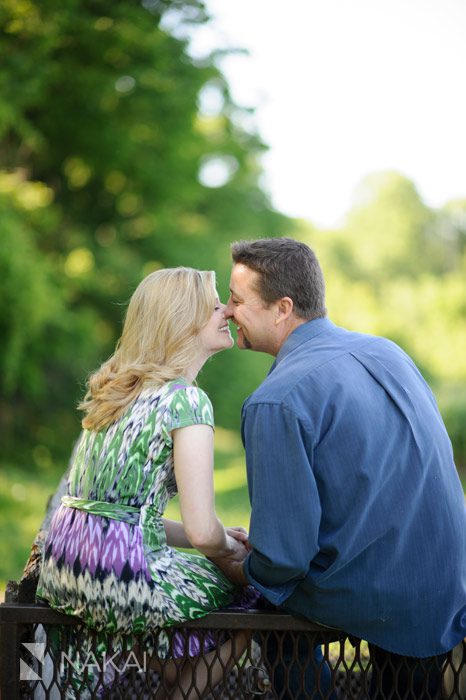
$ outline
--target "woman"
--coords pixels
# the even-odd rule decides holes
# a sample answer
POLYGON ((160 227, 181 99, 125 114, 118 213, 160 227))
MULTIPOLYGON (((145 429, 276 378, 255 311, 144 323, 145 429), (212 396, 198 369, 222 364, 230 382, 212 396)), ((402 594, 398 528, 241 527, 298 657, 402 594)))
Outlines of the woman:
MULTIPOLYGON (((245 557, 247 534, 240 528, 225 528, 215 513, 213 483, 213 413, 207 394, 193 384, 200 369, 210 356, 233 345, 223 306, 216 295, 214 273, 184 268, 158 270, 145 278, 133 294, 127 310, 123 331, 114 353, 89 380, 87 393, 80 407, 84 412, 83 431, 76 449, 68 483, 68 493, 53 518, 47 540, 37 594, 58 610, 81 617, 92 629, 113 633, 118 649, 129 649, 128 638, 139 634, 140 649, 155 651, 159 658, 183 656, 178 637, 170 648, 167 634, 152 635, 154 629, 197 618, 231 603, 239 592, 213 562, 196 554, 177 551, 174 547, 195 548, 208 557, 229 557, 239 561, 245 557), (178 490, 182 523, 162 518, 167 502, 178 490)), ((191 682, 187 670, 181 679, 179 663, 164 663, 165 679, 182 687, 191 682)), ((189 643, 190 653, 200 653, 200 643, 192 634, 189 643)))

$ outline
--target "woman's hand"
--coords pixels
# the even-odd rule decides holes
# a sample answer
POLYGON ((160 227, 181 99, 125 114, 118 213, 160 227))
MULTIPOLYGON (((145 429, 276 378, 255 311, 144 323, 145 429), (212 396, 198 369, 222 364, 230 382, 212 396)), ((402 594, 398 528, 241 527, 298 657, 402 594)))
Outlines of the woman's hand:
POLYGON ((236 586, 247 586, 248 582, 243 571, 243 562, 247 555, 248 551, 245 545, 247 541, 247 532, 242 528, 226 528, 225 533, 227 544, 228 552, 221 556, 209 557, 224 573, 236 586))
POLYGON ((253 549, 249 543, 248 534, 244 527, 237 526, 239 527, 227 527, 226 530, 227 535, 228 535, 242 543, 243 543, 248 553, 253 549))
MULTIPOLYGON (((227 551, 223 557, 238 562, 242 562, 246 557, 248 553, 248 549, 246 547, 244 542, 236 537, 231 535, 228 528, 226 531, 227 551)), ((236 530, 235 535, 239 533, 236 530)), ((243 538, 245 533, 240 533, 243 534, 243 538)))
POLYGON ((209 557, 223 572, 231 582, 237 586, 247 586, 248 582, 243 570, 243 563, 248 553, 244 543, 236 539, 229 534, 232 529, 234 529, 236 535, 238 530, 233 528, 228 528, 226 534, 228 544, 235 543, 235 551, 226 555, 218 557, 209 557))

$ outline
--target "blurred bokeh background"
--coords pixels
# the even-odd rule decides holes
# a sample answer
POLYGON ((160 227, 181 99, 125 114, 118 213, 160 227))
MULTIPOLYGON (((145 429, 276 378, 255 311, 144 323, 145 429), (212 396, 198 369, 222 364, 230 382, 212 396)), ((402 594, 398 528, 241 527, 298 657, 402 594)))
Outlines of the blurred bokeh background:
MULTIPOLYGON (((201 1, 65 0, 3 0, 0 6, 0 426, 0 592, 9 578, 18 578, 49 498, 64 471, 81 425, 76 405, 83 394, 87 374, 109 356, 119 335, 126 302, 143 276, 159 267, 183 265, 216 270, 220 296, 226 300, 230 265, 229 243, 237 239, 288 234, 315 248, 326 274, 329 314, 333 321, 353 329, 389 336, 411 354, 434 390, 450 434, 460 475, 466 468, 466 195, 439 207, 427 206, 411 179, 393 170, 368 174, 359 185, 348 213, 337 227, 327 228, 277 212, 263 184, 262 158, 266 150, 248 107, 237 105, 220 67, 221 47, 200 58, 189 50, 188 35, 209 21, 201 1)), ((248 524, 248 505, 243 455, 238 430, 242 400, 258 385, 270 365, 271 358, 234 349, 212 358, 198 380, 212 398, 216 417, 216 481, 219 513, 228 524, 248 524)))

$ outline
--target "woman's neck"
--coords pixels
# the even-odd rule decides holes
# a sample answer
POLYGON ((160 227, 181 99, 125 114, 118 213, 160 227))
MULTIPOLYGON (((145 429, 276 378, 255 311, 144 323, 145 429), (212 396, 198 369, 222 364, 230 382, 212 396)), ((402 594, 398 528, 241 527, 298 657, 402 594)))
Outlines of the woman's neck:
POLYGON ((190 384, 194 382, 198 374, 204 365, 207 360, 209 356, 200 355, 191 363, 184 373, 184 377, 190 384))

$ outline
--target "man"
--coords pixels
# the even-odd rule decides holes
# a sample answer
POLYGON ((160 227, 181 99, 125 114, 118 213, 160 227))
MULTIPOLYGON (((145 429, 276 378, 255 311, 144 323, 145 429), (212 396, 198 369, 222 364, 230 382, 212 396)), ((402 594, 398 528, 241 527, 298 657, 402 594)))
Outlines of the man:
MULTIPOLYGON (((433 396, 411 359, 392 341, 339 329, 326 316, 323 275, 314 253, 305 244, 285 238, 238 242, 232 245, 233 266, 227 316, 237 325, 237 347, 269 353, 276 358, 266 379, 244 404, 242 414, 242 436, 245 447, 251 507, 250 544, 252 549, 243 563, 218 562, 237 584, 253 584, 273 605, 369 641, 374 668, 374 683, 394 688, 391 672, 377 673, 388 659, 401 679, 399 655, 430 658, 433 693, 439 684, 439 669, 446 653, 466 636, 466 515, 463 493, 453 460, 451 445, 433 396)), ((393 698, 402 697, 404 680, 398 680, 393 698)), ((378 697, 374 684, 371 697, 378 697)))

